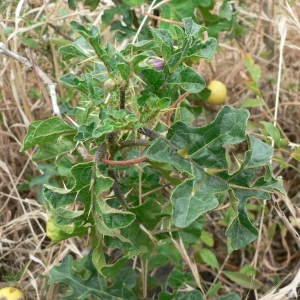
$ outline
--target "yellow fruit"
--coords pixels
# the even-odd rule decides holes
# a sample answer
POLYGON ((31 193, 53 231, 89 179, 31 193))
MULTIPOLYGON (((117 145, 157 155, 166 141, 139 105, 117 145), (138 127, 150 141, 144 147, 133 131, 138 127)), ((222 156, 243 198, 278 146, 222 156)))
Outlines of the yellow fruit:
POLYGON ((25 296, 24 295, 19 289, 12 287, 5 287, 0 290, 0 300, 25 300, 25 296))
POLYGON ((207 87, 210 91, 211 89, 211 94, 207 100, 207 104, 208 103, 212 105, 219 105, 223 103, 224 103, 225 100, 227 95, 227 89, 225 85, 220 81, 216 80, 214 80, 210 82, 210 83, 207 87))

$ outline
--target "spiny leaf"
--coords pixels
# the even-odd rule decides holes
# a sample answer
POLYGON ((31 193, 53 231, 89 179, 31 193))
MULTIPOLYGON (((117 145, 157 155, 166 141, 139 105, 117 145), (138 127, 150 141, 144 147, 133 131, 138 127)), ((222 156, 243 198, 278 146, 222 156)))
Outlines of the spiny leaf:
POLYGON ((192 56, 203 57, 201 58, 211 59, 215 52, 218 46, 218 41, 214 38, 210 37, 207 41, 195 41, 195 43, 190 47, 186 56, 188 57, 192 56))
POLYGON ((132 242, 128 239, 123 236, 124 235, 119 234, 117 230, 113 230, 113 229, 107 227, 107 226, 101 219, 96 217, 95 219, 95 223, 97 231, 105 236, 114 237, 120 240, 121 242, 126 243, 132 245, 132 242))
POLYGON ((91 274, 85 281, 79 274, 77 274, 72 267, 73 261, 72 256, 68 255, 64 258, 60 266, 56 266, 51 269, 50 272, 51 277, 48 282, 49 284, 62 282, 68 285, 71 290, 71 295, 64 296, 60 300, 84 300, 90 295, 102 300, 135 300, 136 298, 131 290, 135 285, 135 281, 131 280, 135 277, 134 271, 129 268, 122 270, 112 286, 108 287, 106 286, 104 278, 96 269, 92 261, 92 253, 91 251, 84 266, 91 274), (127 279, 124 282, 122 277, 127 279))
POLYGON ((86 80, 82 80, 77 78, 77 76, 72 73, 71 73, 64 75, 59 78, 59 81, 70 87, 78 89, 81 92, 88 95, 89 92, 86 80))
POLYGON ((75 183, 72 189, 72 192, 75 192, 80 190, 90 185, 92 177, 92 170, 93 162, 88 162, 86 163, 81 163, 77 164, 71 168, 71 173, 75 180, 75 183))
POLYGON ((184 25, 186 34, 189 36, 194 37, 196 37, 198 33, 202 27, 201 25, 195 23, 192 18, 183 18, 184 25))
POLYGON ((232 247, 235 249, 239 249, 243 247, 248 243, 256 239, 258 235, 258 231, 250 221, 246 208, 246 203, 249 199, 254 198, 264 200, 270 199, 270 194, 274 189, 284 194, 285 192, 282 186, 282 180, 271 177, 271 170, 269 165, 269 161, 273 153, 273 148, 258 139, 251 136, 247 138, 248 140, 249 150, 245 153, 245 158, 239 169, 232 174, 219 174, 230 183, 231 188, 230 193, 230 199, 235 216, 227 230, 226 235, 232 238, 232 247), (261 170, 264 166, 266 170, 265 176, 262 176, 255 180, 256 173, 261 170))
POLYGON ((172 216, 174 223, 177 227, 183 228, 186 227, 198 218, 202 214, 211 210, 217 207, 219 203, 217 199, 214 195, 220 192, 225 192, 229 187, 223 182, 207 174, 201 170, 195 170, 195 178, 186 180, 181 184, 175 188, 172 194, 173 216, 172 216))
POLYGON ((28 131, 25 137, 22 145, 20 149, 20 152, 22 152, 36 145, 35 141, 34 140, 34 133, 37 127, 44 121, 41 120, 40 120, 32 122, 29 126, 28 131))
POLYGON ((123 211, 116 209, 113 208, 106 204, 106 202, 100 197, 98 193, 94 193, 94 198, 96 198, 95 207, 96 212, 100 215, 103 221, 106 225, 108 228, 112 229, 123 228, 129 226, 135 219, 135 214, 132 213, 128 211, 123 211))
POLYGON ((43 121, 36 121, 30 124, 28 132, 25 138, 22 146, 19 150, 22 152, 36 145, 41 145, 46 143, 51 142, 61 136, 71 134, 76 132, 77 128, 66 123, 59 117, 53 117, 43 121))
POLYGON ((160 49, 161 54, 166 62, 169 60, 174 50, 173 49, 173 39, 169 31, 167 30, 162 29, 150 28, 153 36, 160 49))
POLYGON ((235 109, 229 106, 224 106, 218 114, 213 122, 203 127, 192 127, 181 122, 178 122, 173 125, 168 132, 167 138, 170 142, 182 150, 187 143, 188 147, 188 154, 191 159, 200 165, 207 168, 218 168, 223 169, 228 167, 225 155, 225 150, 222 146, 225 144, 236 144, 242 142, 245 137, 245 133, 246 125, 249 113, 246 109, 235 109))
POLYGON ((98 27, 90 24, 86 27, 80 23, 76 21, 71 21, 70 24, 71 28, 79 33, 87 40, 91 39, 92 38, 96 38, 96 40, 100 46, 101 40, 100 32, 98 27))
POLYGON ((86 39, 82 37, 79 37, 75 39, 75 40, 72 44, 60 47, 58 50, 62 56, 62 60, 64 61, 80 56, 87 57, 91 57, 95 56, 95 52, 93 48, 90 44, 86 39))
MULTIPOLYGON (((160 7, 161 11, 162 17, 167 19, 172 20, 182 21, 184 18, 191 19, 193 19, 189 17, 193 16, 194 18, 194 11, 197 6, 202 7, 206 7, 210 5, 211 4, 211 0, 199 0, 187 1, 177 0, 173 0, 160 7)), ((173 36, 175 35, 175 31, 173 25, 168 23, 162 22, 162 24, 160 24, 160 27, 166 29, 170 30, 173 36)), ((193 31, 189 29, 190 27, 194 28, 188 23, 188 25, 189 32, 193 32, 193 31)))
POLYGON ((114 276, 120 272, 120 269, 122 269, 130 259, 143 253, 147 253, 149 251, 148 250, 145 246, 141 246, 139 249, 135 249, 128 252, 127 255, 125 255, 121 258, 117 260, 114 264, 108 265, 102 267, 101 272, 104 276, 110 276, 108 277, 114 276))
POLYGON ((47 160, 54 159, 60 155, 65 154, 69 152, 73 149, 75 148, 75 144, 71 141, 69 139, 63 138, 56 143, 50 142, 44 144, 39 146, 39 151, 34 154, 33 159, 34 161, 39 162, 45 160, 47 160))
POLYGON ((199 93, 206 87, 206 83, 202 76, 193 69, 189 67, 186 67, 180 72, 176 82, 179 85, 186 91, 188 91, 192 93, 199 93))
POLYGON ((182 228, 187 227, 202 214, 215 208, 219 204, 215 194, 224 192, 230 189, 231 201, 235 213, 235 217, 228 229, 227 235, 232 238, 232 244, 235 249, 243 247, 257 237, 257 230, 251 223, 247 215, 246 204, 247 200, 254 197, 263 200, 270 198, 270 193, 275 189, 284 193, 280 180, 271 177, 271 167, 268 162, 272 154, 272 148, 254 137, 247 137, 249 148, 242 163, 234 173, 229 174, 224 144, 236 144, 245 140, 245 131, 249 112, 244 109, 235 109, 225 105, 212 123, 200 128, 192 127, 180 122, 175 123, 168 131, 167 140, 161 138, 157 139, 147 152, 148 157, 152 160, 172 164, 178 171, 187 173, 189 178, 175 188, 171 197, 173 208, 173 221, 176 226, 182 228), (184 158, 177 154, 179 149, 183 149, 188 145, 188 150, 184 158), (255 174, 265 168, 265 175, 255 180, 255 174))
MULTIPOLYGON (((88 217, 90 213, 90 210, 96 200, 94 193, 95 191, 91 190, 92 174, 93 162, 78 164, 71 168, 71 172, 74 178, 75 183, 72 189, 59 188, 47 185, 44 186, 44 196, 49 205, 52 212, 57 218, 57 223, 61 225, 65 224, 69 224, 75 221, 81 220, 83 222, 88 222, 88 217), (77 211, 73 211, 65 207, 77 201, 84 203, 84 209, 77 211)), ((113 182, 111 178, 103 176, 96 176, 94 184, 92 187, 96 189, 97 195, 104 191, 108 190, 112 186, 113 182)), ((130 214, 130 219, 134 218, 133 214, 125 211, 124 214, 130 214)), ((116 222, 120 217, 115 219, 116 222)), ((111 219, 108 215, 107 219, 111 219)), ((122 211, 117 211, 122 214, 122 211)), ((123 226, 125 224, 123 219, 123 226)), ((104 215, 107 212, 103 212, 104 215)))

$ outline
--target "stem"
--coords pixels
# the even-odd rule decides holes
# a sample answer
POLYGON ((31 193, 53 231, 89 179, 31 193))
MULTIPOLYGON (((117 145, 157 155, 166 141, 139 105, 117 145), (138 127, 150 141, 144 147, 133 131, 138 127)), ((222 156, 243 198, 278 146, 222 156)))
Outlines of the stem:
POLYGON ((210 292, 212 288, 215 284, 220 276, 224 268, 226 263, 228 260, 230 256, 230 254, 228 254, 220 269, 219 268, 218 273, 210 287, 206 293, 206 297, 210 296, 209 295, 209 291, 210 292))
POLYGON ((105 157, 107 153, 107 145, 104 143, 102 143, 98 148, 95 154, 94 159, 94 164, 92 170, 92 180, 95 180, 95 176, 97 165, 101 159, 105 157))
POLYGON ((145 261, 145 263, 141 258, 141 262, 142 272, 141 270, 142 276, 143 292, 143 298, 146 298, 147 296, 147 280, 148 266, 148 262, 149 262, 147 258, 145 261))
POLYGON ((120 92, 120 104, 119 108, 124 110, 125 108, 125 89, 123 88, 121 88, 119 92, 120 92))
POLYGON ((149 13, 145 13, 145 15, 149 16, 152 20, 153 19, 161 21, 168 23, 175 24, 182 26, 184 26, 184 23, 179 21, 171 20, 160 17, 149 13))
POLYGON ((119 149, 121 149, 126 147, 141 146, 150 146, 152 143, 150 141, 143 139, 134 139, 136 140, 131 140, 121 141, 119 144, 119 149))
POLYGON ((153 139, 162 138, 163 138, 163 136, 157 132, 146 127, 142 127, 138 129, 137 132, 146 136, 153 139))
POLYGON ((111 160, 104 158, 101 159, 102 162, 108 165, 121 166, 127 166, 132 165, 149 160, 147 156, 143 156, 135 159, 134 159, 123 161, 117 161, 111 160))
POLYGON ((68 40, 72 42, 74 42, 74 39, 69 36, 66 34, 65 34, 62 32, 61 31, 58 26, 56 26, 53 24, 49 22, 47 22, 47 25, 54 29, 55 32, 63 37, 68 40))
POLYGON ((177 107, 178 104, 182 101, 188 96, 192 93, 189 92, 185 92, 185 93, 178 97, 176 101, 175 101, 171 107, 171 109, 167 114, 166 119, 166 123, 169 128, 170 126, 170 121, 173 111, 173 109, 177 107))
MULTIPOLYGON (((143 203, 142 198, 143 200, 142 195, 142 179, 143 171, 142 164, 141 162, 138 166, 139 171, 138 175, 139 173, 139 204, 142 205, 143 203)), ((142 148, 139 148, 139 154, 141 157, 142 153, 142 148)))
POLYGON ((114 157, 114 156, 117 151, 118 132, 116 131, 112 132, 111 132, 107 134, 106 133, 106 137, 108 142, 108 150, 110 157, 114 157))
POLYGON ((119 201, 120 201, 124 208, 128 209, 127 202, 126 204, 126 199, 122 191, 119 183, 117 177, 116 172, 113 170, 108 170, 108 174, 114 181, 113 188, 112 186, 115 195, 119 201))
POLYGON ((100 160, 106 156, 107 152, 107 145, 104 143, 102 143, 98 148, 95 154, 94 158, 94 162, 97 164, 100 160))
MULTIPOLYGON (((256 271, 257 268, 258 258, 260 250, 261 248, 259 247, 263 245, 261 244, 262 240, 262 232, 264 221, 265 214, 266 200, 263 201, 263 206, 262 208, 260 221, 259 232, 257 243, 255 249, 256 249, 255 252, 253 260, 251 264, 256 271)), ((252 279, 255 280, 256 273, 255 275, 255 272, 252 279)), ((254 291, 257 297, 257 290, 255 289, 254 291)), ((272 196, 273 198, 273 195, 272 196)), ((258 300, 258 297, 257 298, 258 300)))
POLYGON ((117 133, 115 132, 111 132, 107 134, 106 137, 108 141, 109 144, 114 144, 112 145, 116 144, 117 133))

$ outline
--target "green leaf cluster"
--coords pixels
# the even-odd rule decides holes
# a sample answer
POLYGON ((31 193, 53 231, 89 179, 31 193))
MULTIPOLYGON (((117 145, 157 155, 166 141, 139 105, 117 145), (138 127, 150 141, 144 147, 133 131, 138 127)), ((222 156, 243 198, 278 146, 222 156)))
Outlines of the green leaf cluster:
POLYGON ((93 263, 92 258, 92 252, 90 252, 86 259, 82 259, 81 265, 82 265, 81 269, 74 271, 73 260, 72 256, 69 255, 64 258, 60 266, 55 266, 50 272, 51 277, 48 283, 63 283, 69 286, 70 292, 61 299, 64 300, 69 300, 73 299, 82 300, 87 299, 88 296, 93 296, 97 299, 113 300, 122 299, 135 300, 136 297, 132 290, 136 284, 136 280, 135 271, 128 267, 121 270, 115 278, 114 284, 107 286, 104 277, 98 272, 93 263), (82 278, 81 273, 86 273, 87 270, 90 274, 86 278, 82 278))
POLYGON ((167 135, 167 139, 157 139, 147 152, 148 157, 155 161, 172 164, 177 170, 186 174, 188 178, 173 190, 171 198, 173 210, 172 217, 175 226, 182 228, 187 227, 201 215, 216 208, 219 204, 216 195, 220 193, 228 192, 234 213, 234 217, 226 233, 232 240, 232 248, 239 249, 257 238, 258 232, 249 219, 245 205, 249 199, 254 198, 265 200, 270 199, 270 191, 277 190, 284 193, 280 180, 272 177, 269 162, 273 152, 272 148, 260 140, 251 136, 247 136, 248 150, 245 154, 244 160, 240 162, 234 171, 230 173, 224 145, 233 145, 244 141, 247 121, 249 114, 246 109, 235 109, 225 105, 212 123, 202 128, 192 127, 184 123, 178 122, 171 126, 167 135), (185 156, 180 151, 186 147, 185 156), (262 170, 265 172, 259 175, 262 170))
MULTIPOLYGON (((185 245, 200 244, 206 214, 219 207, 221 194, 228 199, 232 212, 229 216, 226 234, 230 239, 232 249, 240 249, 257 238, 258 232, 250 220, 246 205, 249 199, 267 200, 274 191, 284 192, 280 178, 274 178, 269 161, 273 153, 272 147, 245 132, 249 114, 247 110, 224 106, 212 122, 202 127, 189 126, 194 117, 187 102, 178 108, 172 125, 167 129, 161 116, 170 110, 173 103, 183 92, 200 93, 207 87, 205 81, 200 74, 187 64, 191 58, 211 59, 218 46, 217 40, 211 37, 205 39, 204 31, 208 29, 196 23, 190 18, 183 18, 184 27, 172 24, 172 30, 151 28, 152 39, 130 44, 121 50, 103 41, 99 28, 93 25, 84 26, 74 20, 69 25, 80 35, 74 42, 59 49, 63 60, 83 59, 87 66, 81 74, 70 73, 59 78, 62 83, 81 93, 81 99, 71 119, 54 117, 47 120, 32 122, 20 151, 39 146, 34 158, 38 162, 45 160, 58 164, 55 175, 60 175, 55 184, 45 184, 43 190, 44 202, 49 214, 47 229, 48 235, 55 242, 88 234, 88 242, 92 249, 83 268, 89 271, 83 278, 72 269, 72 257, 66 257, 60 266, 52 269, 50 283, 63 282, 72 290, 62 299, 84 299, 90 295, 103 299, 135 299, 134 288, 137 283, 129 280, 136 275, 125 267, 132 258, 138 256, 144 261, 150 261, 149 269, 172 262, 176 267, 180 266, 181 257, 170 241, 180 239, 185 245), (243 158, 235 161, 230 160, 230 149, 242 143, 248 144, 243 158), (119 258, 112 261, 106 252, 107 248, 118 249, 119 258), (147 161, 132 167, 132 160, 145 156, 147 161), (163 60, 164 64, 156 69, 152 59, 163 60), (107 285, 104 277, 114 278, 112 285, 107 285), (122 285, 119 273, 129 279, 122 285), (167 197, 163 186, 167 186, 167 197)), ((171 272, 168 282, 174 294, 162 292, 158 299, 202 299, 202 294, 197 289, 185 293, 180 290, 191 278, 178 269, 171 272)), ((215 256, 206 248, 199 251, 203 261, 217 268, 219 264, 215 256)), ((225 19, 230 17, 224 1, 222 13, 225 19)), ((198 286, 192 280, 191 286, 198 286)))

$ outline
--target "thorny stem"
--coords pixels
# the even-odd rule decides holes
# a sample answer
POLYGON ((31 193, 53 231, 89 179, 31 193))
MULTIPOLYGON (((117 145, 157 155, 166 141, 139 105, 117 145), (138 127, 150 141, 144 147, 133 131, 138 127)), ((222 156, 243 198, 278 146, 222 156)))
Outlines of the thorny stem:
POLYGON ((157 132, 146 127, 142 127, 138 129, 137 132, 146 136, 153 139, 162 138, 163 138, 163 136, 157 132))
POLYGON ((143 139, 136 139, 134 140, 128 140, 119 142, 119 149, 126 148, 126 147, 141 146, 150 146, 152 143, 150 141, 143 139))
MULTIPOLYGON (((102 162, 108 165, 119 165, 121 166, 130 165, 142 162, 148 159, 147 158, 146 156, 145 156, 135 159, 124 161, 115 161, 104 158, 107 154, 107 146, 104 142, 98 149, 95 155, 94 156, 90 154, 83 154, 85 158, 89 161, 94 160, 95 166, 101 161, 102 162)), ((136 146, 150 146, 152 143, 149 141, 145 140, 141 140, 137 139, 139 140, 129 140, 120 142, 119 145, 118 149, 123 149, 121 148, 136 146)), ((94 172, 93 170, 93 174, 94 176, 94 172)))
POLYGON ((99 162, 102 159, 107 155, 107 145, 104 143, 102 143, 98 148, 95 154, 94 159, 94 163, 92 171, 92 180, 94 180, 97 166, 99 162))
POLYGON ((111 132, 107 134, 106 137, 108 141, 108 143, 113 145, 116 144, 117 140, 117 132, 111 132))
POLYGON ((125 109, 125 88, 121 88, 119 92, 120 92, 120 109, 125 109))
POLYGON ((158 138, 162 139, 165 143, 169 145, 170 147, 171 148, 176 151, 180 149, 175 146, 168 140, 162 135, 159 133, 146 127, 143 127, 138 129, 138 132, 147 136, 153 139, 157 139, 158 138))
MULTIPOLYGON (((115 131, 108 133, 106 136, 108 143, 108 150, 110 154, 110 155, 112 158, 119 148, 118 145, 118 132, 116 131, 115 131)), ((124 110, 125 108, 125 89, 124 87, 120 89, 120 97, 119 108, 120 110, 124 110)), ((113 164, 112 161, 108 160, 107 159, 107 164, 113 164)))
MULTIPOLYGON (((133 165, 142 162, 149 160, 147 156, 142 156, 138 158, 129 160, 122 161, 118 161, 110 160, 106 158, 105 157, 107 153, 108 147, 104 142, 98 149, 94 157, 94 161, 96 166, 100 161, 108 165, 121 166, 126 166, 133 165)), ((138 140, 129 140, 121 142, 120 143, 119 149, 130 146, 147 146, 151 145, 151 142, 140 139, 136 139, 138 140)), ((164 139, 162 135, 148 128, 144 127, 139 129, 138 128, 138 132, 149 137, 153 139, 162 138, 167 142, 169 143, 170 142, 165 139, 164 139)), ((116 134, 114 131, 113 133, 111 133, 107 134, 107 138, 109 142, 110 143, 115 144, 116 134)), ((174 147, 176 146, 171 145, 174 147)))
MULTIPOLYGON (((166 123, 169 128, 170 126, 170 122, 173 111, 181 101, 182 101, 188 96, 192 93, 189 92, 185 92, 184 94, 180 95, 176 101, 173 104, 170 108, 172 109, 167 113, 166 118, 166 123)), ((202 73, 205 61, 205 58, 201 58, 198 66, 197 71, 199 74, 202 73)), ((204 33, 204 41, 207 41, 208 37, 208 34, 206 30, 204 33)))
POLYGON ((113 190, 115 195, 119 201, 120 201, 124 208, 128 209, 128 208, 125 197, 122 191, 119 183, 118 180, 115 170, 110 169, 109 171, 108 169, 108 174, 114 181, 113 186, 113 190))
MULTIPOLYGON (((106 136, 108 143, 108 147, 106 143, 102 143, 98 149, 95 155, 94 159, 93 176, 93 181, 96 172, 97 164, 101 161, 108 165, 128 165, 140 162, 140 160, 134 163, 134 160, 124 161, 120 162, 106 159, 106 157, 108 150, 112 157, 113 157, 118 148, 117 139, 117 132, 109 132, 106 136)), ((126 210, 128 208, 125 197, 122 191, 119 183, 117 177, 115 170, 108 170, 108 174, 114 181, 112 188, 116 196, 126 210)), ((120 103, 119 107, 121 109, 125 109, 125 88, 120 88, 120 103)), ((131 145, 134 143, 129 143, 123 143, 123 148, 131 145)), ((142 158, 145 160, 145 157, 142 158)))
POLYGON ((106 135, 106 136, 108 143, 108 151, 111 157, 114 157, 114 155, 117 151, 117 139, 118 139, 117 135, 117 131, 113 131, 115 132, 111 132, 106 135))
POLYGON ((177 99, 173 104, 171 107, 171 109, 167 114, 166 119, 166 123, 169 128, 170 126, 170 121, 173 111, 173 109, 175 109, 179 103, 185 99, 185 98, 191 94, 190 92, 185 92, 184 94, 180 95, 177 99))
POLYGON ((97 164, 100 160, 106 156, 107 152, 107 145, 104 143, 102 143, 97 150, 95 154, 94 161, 97 164))

